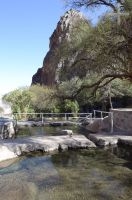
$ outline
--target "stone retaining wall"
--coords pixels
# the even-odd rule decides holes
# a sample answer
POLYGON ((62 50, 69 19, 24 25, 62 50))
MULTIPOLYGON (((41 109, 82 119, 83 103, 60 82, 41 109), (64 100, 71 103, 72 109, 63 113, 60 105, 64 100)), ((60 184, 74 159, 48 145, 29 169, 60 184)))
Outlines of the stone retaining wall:
POLYGON ((132 136, 132 109, 113 109, 111 110, 113 113, 113 120, 114 130, 119 131, 127 132, 131 133, 132 136))

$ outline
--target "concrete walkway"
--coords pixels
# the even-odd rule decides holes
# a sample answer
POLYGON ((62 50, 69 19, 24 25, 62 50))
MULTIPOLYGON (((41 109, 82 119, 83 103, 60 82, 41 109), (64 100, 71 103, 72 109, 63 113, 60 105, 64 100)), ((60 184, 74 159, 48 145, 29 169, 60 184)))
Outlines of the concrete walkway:
POLYGON ((0 161, 6 160, 8 159, 17 157, 26 153, 38 151, 49 152, 57 150, 73 149, 92 148, 96 147, 96 145, 91 141, 84 136, 82 135, 75 135, 71 137, 68 135, 64 135, 66 136, 35 136, 22 138, 14 139, 15 140, 10 139, 4 140, 0 140, 0 161))

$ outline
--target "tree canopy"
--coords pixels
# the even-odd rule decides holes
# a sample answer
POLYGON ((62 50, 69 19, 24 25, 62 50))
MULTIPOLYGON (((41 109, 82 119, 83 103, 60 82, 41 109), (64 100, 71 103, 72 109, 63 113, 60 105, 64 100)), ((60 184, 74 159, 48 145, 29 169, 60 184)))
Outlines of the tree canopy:
MULTIPOLYGON (((88 89, 93 88, 93 93, 95 93, 98 89, 103 87, 108 84, 115 79, 127 80, 132 84, 132 2, 128 0, 79 0, 81 1, 74 0, 66 1, 74 6, 80 7, 84 6, 90 9, 90 6, 99 6, 103 5, 112 7, 116 12, 117 7, 116 3, 120 3, 122 9, 122 13, 127 12, 128 15, 121 15, 121 23, 117 24, 115 17, 112 18, 107 14, 103 16, 96 26, 91 28, 87 30, 87 35, 84 30, 84 34, 80 33, 79 29, 76 28, 74 31, 73 38, 74 43, 70 43, 69 48, 66 49, 71 49, 77 55, 75 60, 70 67, 75 69, 76 67, 83 71, 85 67, 85 72, 87 79, 94 77, 93 81, 91 82, 85 80, 76 91, 72 94, 72 98, 76 97, 83 89, 88 89), (80 36, 79 43, 75 41, 77 38, 77 41, 80 36)), ((67 56, 68 56, 70 50, 67 50, 67 56)))

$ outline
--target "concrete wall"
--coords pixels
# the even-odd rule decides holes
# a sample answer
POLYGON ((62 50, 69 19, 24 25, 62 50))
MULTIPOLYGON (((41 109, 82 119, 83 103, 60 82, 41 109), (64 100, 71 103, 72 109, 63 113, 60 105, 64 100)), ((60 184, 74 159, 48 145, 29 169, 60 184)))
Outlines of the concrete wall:
POLYGON ((113 120, 114 130, 119 131, 128 132, 132 134, 132 109, 114 109, 110 110, 113 112, 113 120))

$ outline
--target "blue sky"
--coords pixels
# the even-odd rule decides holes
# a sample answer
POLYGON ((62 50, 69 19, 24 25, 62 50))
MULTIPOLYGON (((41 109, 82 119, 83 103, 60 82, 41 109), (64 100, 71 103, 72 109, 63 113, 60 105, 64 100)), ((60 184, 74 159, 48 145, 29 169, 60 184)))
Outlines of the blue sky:
MULTIPOLYGON (((49 48, 49 38, 56 27, 57 23, 62 15, 64 14, 67 9, 64 5, 63 0, 0 0, 0 94, 4 94, 19 87, 28 86, 31 84, 32 75, 36 72, 38 68, 42 66, 43 59, 47 52, 49 48)), ((98 16, 103 10, 97 10, 94 12, 87 12, 87 17, 93 19, 94 24, 97 20, 98 16)))

